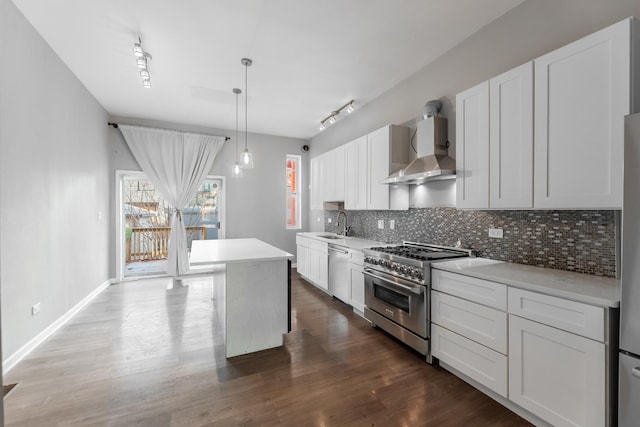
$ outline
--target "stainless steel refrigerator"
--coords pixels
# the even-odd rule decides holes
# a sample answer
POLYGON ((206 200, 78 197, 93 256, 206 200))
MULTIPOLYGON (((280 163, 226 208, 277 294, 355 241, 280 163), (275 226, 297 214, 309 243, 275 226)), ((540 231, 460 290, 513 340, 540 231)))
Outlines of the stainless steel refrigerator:
POLYGON ((619 379, 619 425, 623 427, 640 425, 640 114, 634 114, 625 117, 625 130, 624 201, 622 215, 622 257, 620 325, 619 379))

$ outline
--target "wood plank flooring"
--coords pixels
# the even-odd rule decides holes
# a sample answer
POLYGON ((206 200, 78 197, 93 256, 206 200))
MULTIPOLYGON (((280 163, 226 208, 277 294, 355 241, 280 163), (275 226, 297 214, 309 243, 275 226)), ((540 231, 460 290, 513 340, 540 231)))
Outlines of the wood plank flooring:
POLYGON ((370 325, 344 305, 301 279, 294 270, 292 277, 292 332, 285 336, 284 347, 229 359, 224 358, 224 289, 221 278, 196 278, 184 282, 187 286, 173 289, 169 279, 158 279, 112 285, 66 325, 5 376, 4 383, 21 383, 5 400, 5 426, 415 426, 526 426, 527 422, 443 369, 427 365, 424 358, 370 325))

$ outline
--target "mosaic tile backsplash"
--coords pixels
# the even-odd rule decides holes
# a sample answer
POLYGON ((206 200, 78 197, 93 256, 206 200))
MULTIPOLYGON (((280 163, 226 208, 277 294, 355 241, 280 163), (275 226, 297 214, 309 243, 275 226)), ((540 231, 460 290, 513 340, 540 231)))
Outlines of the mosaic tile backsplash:
MULTIPOLYGON (((424 208, 405 211, 346 211, 352 236, 389 243, 400 243, 404 240, 431 243, 453 247, 459 239, 464 246, 476 249, 478 256, 505 261, 610 277, 616 277, 616 211, 471 211, 452 208, 424 208), (488 238, 488 228, 502 228, 504 233, 503 239, 488 238), (384 229, 378 229, 378 220, 384 220, 384 229), (395 229, 389 229, 389 220, 395 221, 395 229)), ((325 232, 340 232, 335 228, 337 211, 325 211, 325 232)))

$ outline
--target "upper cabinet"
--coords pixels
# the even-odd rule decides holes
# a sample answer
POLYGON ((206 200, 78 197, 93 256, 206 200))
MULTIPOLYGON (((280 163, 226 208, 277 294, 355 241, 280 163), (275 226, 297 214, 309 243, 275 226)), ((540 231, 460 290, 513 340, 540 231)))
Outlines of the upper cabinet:
POLYGON ((345 146, 340 146, 322 155, 322 189, 324 202, 340 202, 345 200, 345 146))
POLYGON ((345 209, 354 210, 407 210, 409 206, 409 190, 407 186, 397 186, 379 183, 393 172, 408 164, 409 152, 409 129, 401 126, 388 125, 312 159, 311 163, 312 199, 312 209, 322 209, 322 202, 344 202, 345 209), (313 181, 316 175, 320 177, 315 187, 322 189, 314 191, 313 181), (316 194, 321 193, 319 204, 316 194))
POLYGON ((640 62, 639 43, 633 43, 632 37, 638 24, 632 17, 514 69, 457 95, 456 101, 457 165, 457 207, 475 209, 622 209, 624 116, 634 111, 634 91, 640 92, 640 75, 634 74, 633 58, 640 62))
POLYGON ((323 156, 318 156, 310 159, 310 210, 323 210, 323 197, 322 178, 323 160, 323 156))
POLYGON ((407 186, 400 186, 381 184, 380 181, 385 179, 393 172, 409 164, 409 128, 393 125, 389 125, 367 134, 368 183, 366 197, 368 210, 407 210, 409 206, 409 192, 407 186))
POLYGON ((367 146, 367 134, 355 140, 350 142, 345 146, 346 154, 346 182, 344 207, 348 210, 363 210, 367 209, 367 202, 368 166, 367 155, 368 151, 367 146))
POLYGON ((489 82, 484 82, 461 93, 456 96, 456 170, 456 207, 461 208, 472 208, 481 209, 489 207, 489 82))
POLYGON ((631 112, 632 92, 632 26, 637 24, 633 19, 627 19, 545 55, 535 60, 535 206, 539 208, 603 208, 620 209, 622 205, 623 178, 624 116, 631 112))
POLYGON ((489 207, 502 209, 533 208, 533 63, 529 62, 490 80, 489 85, 490 111, 489 154, 490 174, 489 207))

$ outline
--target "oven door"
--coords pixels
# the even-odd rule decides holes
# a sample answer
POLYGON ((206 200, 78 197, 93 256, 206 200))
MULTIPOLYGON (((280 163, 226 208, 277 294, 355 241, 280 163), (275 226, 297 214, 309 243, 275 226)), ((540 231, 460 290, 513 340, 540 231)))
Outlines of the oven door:
POLYGON ((423 338, 428 338, 427 317, 427 287, 413 283, 404 279, 368 269, 364 269, 365 281, 365 305, 370 309, 402 326, 423 338))

